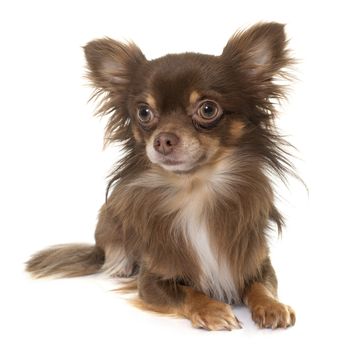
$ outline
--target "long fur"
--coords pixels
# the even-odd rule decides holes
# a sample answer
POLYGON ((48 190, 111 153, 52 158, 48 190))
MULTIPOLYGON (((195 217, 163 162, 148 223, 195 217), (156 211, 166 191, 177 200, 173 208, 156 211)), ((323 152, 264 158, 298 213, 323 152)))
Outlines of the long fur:
POLYGON ((63 244, 61 245, 57 245, 42 251, 37 252, 27 263, 27 271, 37 278, 46 277, 74 277, 92 274, 98 272, 102 267, 104 260, 104 255, 103 251, 92 245, 80 244, 63 244))

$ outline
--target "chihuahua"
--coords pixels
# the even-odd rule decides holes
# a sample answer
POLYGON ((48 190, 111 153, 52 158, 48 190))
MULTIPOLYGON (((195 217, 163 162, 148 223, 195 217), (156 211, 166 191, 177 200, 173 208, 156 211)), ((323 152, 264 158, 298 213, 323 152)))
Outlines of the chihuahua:
POLYGON ((129 287, 138 291, 137 304, 144 309, 188 318, 194 327, 210 330, 231 330, 241 326, 230 305, 244 303, 250 309, 253 319, 261 328, 285 328, 295 324, 295 314, 291 307, 281 303, 277 296, 277 280, 269 256, 267 232, 274 222, 280 232, 285 222, 275 205, 271 174, 276 174, 283 179, 294 170, 285 147, 289 145, 276 130, 275 123, 276 112, 275 106, 285 95, 284 82, 290 78, 289 72, 294 62, 289 53, 283 25, 276 23, 260 23, 232 35, 220 56, 193 53, 171 54, 149 61, 134 43, 121 43, 108 38, 92 41, 84 47, 88 68, 88 77, 95 89, 94 97, 101 98, 97 114, 109 116, 106 128, 106 142, 123 144, 123 156, 110 176, 107 191, 106 200, 100 211, 95 237, 96 245, 74 244, 58 245, 39 252, 27 262, 27 270, 35 277, 55 276, 62 277, 80 276, 103 272, 115 277, 128 277, 129 287))

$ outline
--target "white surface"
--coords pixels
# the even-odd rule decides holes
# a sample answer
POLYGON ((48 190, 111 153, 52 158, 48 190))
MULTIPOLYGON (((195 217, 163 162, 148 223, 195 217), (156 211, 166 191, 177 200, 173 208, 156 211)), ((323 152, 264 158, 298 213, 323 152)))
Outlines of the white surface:
POLYGON ((135 1, 7 1, 0 4, 0 86, 1 218, 0 222, 1 246, 0 349, 79 349, 152 348, 156 349, 189 348, 233 348, 286 349, 330 347, 337 349, 349 348, 348 332, 349 292, 347 281, 349 274, 348 238, 349 234, 349 118, 349 26, 346 2, 300 1, 203 1, 197 2, 135 1), (245 308, 236 308, 236 314, 244 324, 244 329, 231 332, 208 332, 192 329, 188 321, 156 316, 135 309, 126 303, 122 297, 110 291, 114 284, 101 278, 85 278, 51 281, 32 281, 23 271, 23 263, 31 253, 50 244, 72 242, 92 242, 98 208, 104 200, 105 176, 118 155, 116 147, 102 153, 103 122, 91 117, 95 105, 86 103, 91 92, 83 78, 84 62, 81 46, 91 39, 103 36, 135 40, 149 59, 170 52, 194 51, 218 55, 231 34, 239 27, 261 20, 272 20, 286 23, 292 49, 301 60, 297 74, 300 81, 295 84, 289 103, 284 105, 280 126, 299 149, 298 167, 310 190, 309 199, 300 184, 293 181, 289 191, 281 187, 282 201, 281 206, 288 220, 283 240, 272 239, 272 258, 279 277, 281 299, 294 307, 297 313, 297 325, 286 331, 257 330, 245 308))

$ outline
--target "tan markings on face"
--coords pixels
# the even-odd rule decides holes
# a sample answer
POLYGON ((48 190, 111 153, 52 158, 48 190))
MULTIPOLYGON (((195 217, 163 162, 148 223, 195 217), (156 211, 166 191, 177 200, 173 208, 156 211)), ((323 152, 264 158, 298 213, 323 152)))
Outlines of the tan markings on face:
POLYGON ((219 145, 219 140, 215 137, 210 136, 212 135, 204 134, 204 133, 202 134, 198 133, 198 136, 201 142, 205 147, 209 148, 213 148, 217 149, 219 145))
POLYGON ((218 139, 210 136, 206 134, 198 134, 199 139, 202 146, 206 151, 206 158, 207 162, 208 162, 214 159, 216 154, 220 149, 220 143, 218 139))
POLYGON ((132 130, 135 140, 138 142, 142 142, 143 140, 142 136, 139 129, 134 125, 132 126, 132 130))
POLYGON ((189 101, 191 105, 195 104, 198 100, 200 96, 198 92, 197 91, 193 91, 190 95, 189 101))
POLYGON ((146 102, 154 111, 156 108, 156 101, 154 97, 152 95, 148 94, 147 94, 146 98, 146 102))
POLYGON ((231 135, 235 137, 236 138, 240 138, 243 134, 244 131, 243 130, 245 126, 245 125, 242 121, 236 120, 234 121, 232 121, 230 125, 230 131, 231 135))

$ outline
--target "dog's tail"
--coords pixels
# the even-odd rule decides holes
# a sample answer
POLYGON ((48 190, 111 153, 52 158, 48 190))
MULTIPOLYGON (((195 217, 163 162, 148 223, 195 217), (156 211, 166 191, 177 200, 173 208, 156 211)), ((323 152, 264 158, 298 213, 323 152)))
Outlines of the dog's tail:
POLYGON ((105 257, 104 251, 96 246, 83 244, 66 244, 64 245, 57 245, 38 252, 26 263, 26 269, 34 278, 51 277, 73 277, 93 274, 99 272, 104 263, 105 257))

